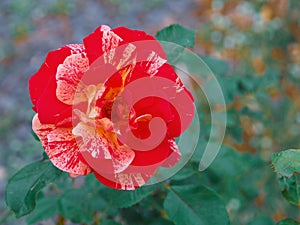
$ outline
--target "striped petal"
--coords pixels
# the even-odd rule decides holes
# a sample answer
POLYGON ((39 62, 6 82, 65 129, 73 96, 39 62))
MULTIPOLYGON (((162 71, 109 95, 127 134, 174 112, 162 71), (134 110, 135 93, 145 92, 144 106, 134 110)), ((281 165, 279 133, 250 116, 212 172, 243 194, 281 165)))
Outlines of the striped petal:
POLYGON ((84 92, 85 87, 81 80, 84 74, 89 68, 89 61, 84 53, 74 54, 69 56, 64 60, 63 64, 60 64, 57 69, 56 78, 57 83, 56 94, 57 98, 64 103, 70 105, 76 104, 86 100, 85 90, 84 92))
POLYGON ((40 121, 44 124, 55 124, 59 121, 63 120, 68 117, 70 117, 72 113, 70 105, 65 104, 57 98, 56 93, 57 84, 56 83, 56 74, 58 66, 64 62, 67 57, 74 54, 78 54, 84 52, 84 47, 80 44, 72 44, 61 47, 57 50, 49 52, 47 56, 45 61, 40 68, 37 73, 32 76, 29 81, 29 87, 30 97, 33 104, 33 108, 39 115, 40 121))
POLYGON ((97 171, 94 172, 95 176, 100 182, 109 187, 121 190, 134 190, 146 184, 158 168, 160 166, 156 165, 150 165, 152 166, 140 167, 129 166, 126 170, 119 173, 113 174, 97 173, 97 171))
POLYGON ((47 154, 52 163, 58 168, 73 175, 86 175, 91 172, 91 168, 86 164, 81 161, 79 157, 79 152, 76 140, 72 132, 71 128, 57 128, 53 125, 45 124, 41 124, 38 118, 37 113, 33 119, 32 127, 34 132, 38 135, 47 154))
POLYGON ((73 134, 77 136, 82 138, 82 142, 80 146, 80 150, 82 155, 86 161, 93 169, 99 173, 105 172, 106 173, 118 173, 124 171, 130 164, 134 158, 134 153, 131 149, 124 145, 120 145, 117 139, 117 134, 113 131, 112 123, 108 118, 104 118, 99 120, 93 124, 92 123, 88 124, 82 122, 77 125, 73 130, 73 134))
POLYGON ((31 99, 34 106, 37 102, 37 101, 42 94, 46 89, 48 85, 52 78, 55 78, 56 71, 59 64, 63 63, 66 57, 72 54, 81 53, 79 52, 84 52, 84 46, 81 44, 71 44, 62 47, 56 50, 52 51, 49 52, 45 60, 45 61, 37 72, 30 78, 29 83, 29 90, 31 99))

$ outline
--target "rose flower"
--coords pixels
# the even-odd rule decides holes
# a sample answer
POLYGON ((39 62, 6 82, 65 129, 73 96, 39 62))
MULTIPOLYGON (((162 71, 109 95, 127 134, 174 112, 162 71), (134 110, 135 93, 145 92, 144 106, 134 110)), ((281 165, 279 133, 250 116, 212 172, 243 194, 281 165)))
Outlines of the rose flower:
POLYGON ((133 190, 145 184, 155 173, 160 166, 171 167, 177 163, 181 155, 174 139, 180 135, 191 123, 194 113, 193 97, 184 86, 175 72, 172 66, 167 63, 166 55, 158 41, 144 32, 121 27, 112 29, 107 26, 103 25, 83 39, 83 44, 70 44, 48 53, 45 61, 40 68, 29 80, 29 91, 35 114, 32 124, 33 131, 37 134, 50 160, 59 169, 69 173, 73 177, 93 173, 100 182, 112 188, 127 190, 133 190))

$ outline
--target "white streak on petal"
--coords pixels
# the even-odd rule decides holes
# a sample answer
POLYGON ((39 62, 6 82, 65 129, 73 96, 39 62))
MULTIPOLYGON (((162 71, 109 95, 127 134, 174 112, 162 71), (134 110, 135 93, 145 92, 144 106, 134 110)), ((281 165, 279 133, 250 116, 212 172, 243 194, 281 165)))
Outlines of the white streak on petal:
POLYGON ((114 61, 115 49, 123 39, 113 32, 109 30, 105 30, 104 32, 103 30, 102 43, 102 50, 104 53, 104 61, 105 63, 109 63, 114 65, 114 61))
POLYGON ((74 128, 73 128, 72 132, 75 136, 79 136, 82 137, 82 142, 80 146, 79 145, 80 151, 85 151, 89 152, 94 158, 108 159, 111 159, 111 155, 107 147, 108 143, 107 144, 107 140, 103 140, 103 138, 100 138, 97 133, 95 127, 91 127, 81 122, 74 128))
POLYGON ((83 91, 84 90, 84 86, 81 81, 83 74, 87 71, 89 67, 89 63, 88 59, 84 53, 78 53, 69 56, 65 59, 63 63, 58 66, 56 76, 57 83, 56 94, 58 99, 64 103, 70 105, 78 103, 87 100, 83 91))
POLYGON ((38 119, 38 114, 35 114, 32 121, 32 128, 33 130, 39 138, 44 148, 46 148, 48 144, 48 141, 47 136, 51 131, 55 129, 55 125, 49 124, 41 124, 39 118, 38 119))
POLYGON ((112 153, 112 158, 114 170, 115 173, 118 173, 123 171, 130 165, 133 160, 135 155, 133 151, 126 146, 122 145, 124 146, 117 146, 117 148, 112 150, 114 151, 112 153))
POLYGON ((148 71, 147 71, 150 75, 150 77, 154 76, 158 71, 158 70, 163 64, 167 62, 167 60, 162 58, 161 57, 157 55, 158 54, 152 51, 150 55, 149 56, 148 55, 147 62, 146 66, 148 67, 148 71))
POLYGON ((135 189, 132 179, 130 175, 125 173, 118 173, 120 174, 116 174, 116 178, 117 184, 118 182, 121 186, 121 189, 124 190, 133 190, 135 189))
POLYGON ((83 44, 70 44, 66 46, 71 49, 71 54, 74 54, 81 53, 85 52, 85 49, 83 44))
POLYGON ((181 153, 180 153, 177 145, 174 139, 169 139, 168 142, 169 147, 173 152, 167 157, 169 158, 166 158, 162 165, 164 167, 171 167, 175 165, 180 159, 181 157, 181 153))
POLYGON ((176 93, 178 93, 184 90, 184 87, 179 77, 177 77, 176 80, 176 93))
POLYGON ((74 174, 85 175, 91 172, 90 167, 81 161, 79 159, 78 151, 78 147, 75 138, 72 134, 71 129, 67 128, 56 128, 47 135, 48 140, 48 144, 45 150, 50 159, 55 166, 64 171, 74 174))
POLYGON ((115 175, 116 183, 121 185, 121 189, 124 190, 135 190, 136 186, 138 186, 140 187, 145 184, 145 182, 141 174, 142 173, 118 173, 115 175))
POLYGON ((106 25, 105 25, 101 25, 100 29, 103 33, 103 31, 108 31, 112 29, 108 26, 106 25))
POLYGON ((141 174, 139 173, 137 174, 132 174, 132 175, 134 178, 138 186, 140 187, 145 184, 145 182, 141 174))
POLYGON ((136 56, 132 56, 132 53, 135 51, 136 47, 132 44, 131 43, 127 45, 123 52, 122 57, 119 62, 119 63, 116 68, 118 69, 116 70, 118 70, 125 66, 126 65, 130 65, 134 66, 136 62, 136 56))

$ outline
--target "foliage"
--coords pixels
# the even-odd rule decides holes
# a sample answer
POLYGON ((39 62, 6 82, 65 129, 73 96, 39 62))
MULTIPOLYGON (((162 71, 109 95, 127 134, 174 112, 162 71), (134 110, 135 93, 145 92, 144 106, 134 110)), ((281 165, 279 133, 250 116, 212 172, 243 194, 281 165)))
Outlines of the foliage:
POLYGON ((298 173, 300 172, 299 163, 300 158, 299 155, 300 151, 295 149, 289 149, 291 150, 287 150, 274 154, 272 158, 272 163, 274 167, 274 170, 278 173, 279 177, 279 183, 282 189, 282 193, 286 200, 295 205, 298 206, 300 205, 300 200, 299 189, 300 191, 299 177, 298 173))
POLYGON ((289 150, 284 151, 274 154, 272 158, 272 161, 274 168, 275 171, 283 176, 290 177, 295 173, 299 173, 300 171, 300 150, 291 149, 289 150))
POLYGON ((52 165, 51 160, 46 160, 30 164, 22 169, 11 178, 8 182, 6 190, 6 197, 7 205, 15 212, 17 217, 23 216, 29 213, 34 209, 35 205, 35 199, 38 192, 44 187, 57 179, 61 176, 62 172, 52 165))
POLYGON ((295 221, 296 220, 289 219, 285 219, 276 224, 279 225, 299 225, 300 223, 295 221))
POLYGON ((190 224, 192 225, 217 224, 221 222, 221 220, 223 225, 229 224, 229 219, 225 209, 224 204, 219 196, 211 190, 201 185, 198 186, 194 185, 187 186, 174 186, 168 190, 170 190, 164 202, 164 207, 169 217, 173 220, 175 224, 182 225, 186 225, 190 224))

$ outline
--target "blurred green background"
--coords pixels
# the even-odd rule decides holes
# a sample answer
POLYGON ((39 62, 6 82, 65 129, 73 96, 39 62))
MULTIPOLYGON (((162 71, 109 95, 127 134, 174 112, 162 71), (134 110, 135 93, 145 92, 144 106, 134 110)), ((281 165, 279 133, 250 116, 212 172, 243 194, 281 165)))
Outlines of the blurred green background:
MULTIPOLYGON (((63 0, 1 0, 0 5, 0 138, 0 224, 26 224, 24 219, 16 220, 6 207, 4 200, 4 190, 8 178, 26 164, 40 158, 43 151, 39 142, 35 141, 31 132, 31 120, 34 115, 28 95, 27 84, 28 79, 41 65, 48 51, 70 43, 81 43, 81 39, 101 24, 106 24, 112 27, 121 26, 143 30, 153 35, 159 30, 168 25, 177 23, 197 31, 195 51, 204 57, 205 61, 215 73, 223 89, 228 111, 227 131, 222 152, 211 168, 203 173, 203 180, 219 193, 225 201, 232 223, 238 225, 265 225, 272 224, 288 216, 297 219, 299 210, 296 206, 289 205, 281 195, 276 175, 272 170, 270 164, 272 153, 289 148, 299 148, 300 126, 300 0, 256 0, 252 1, 230 0, 197 0, 175 1, 157 0, 152 1, 140 0, 125 1, 117 0, 88 1, 78 0, 71 1, 63 0)), ((54 224, 51 220, 40 224, 54 224)))

